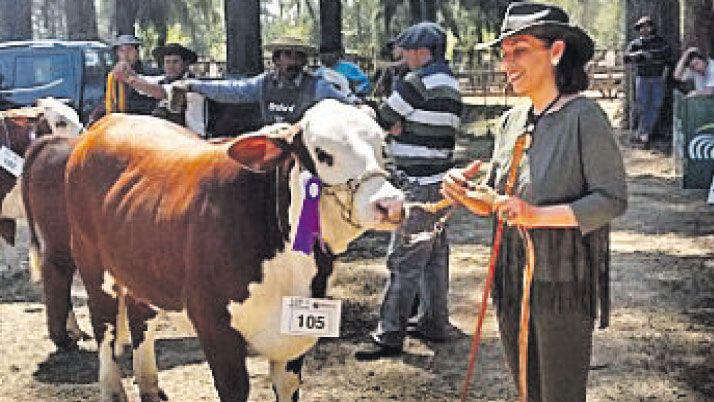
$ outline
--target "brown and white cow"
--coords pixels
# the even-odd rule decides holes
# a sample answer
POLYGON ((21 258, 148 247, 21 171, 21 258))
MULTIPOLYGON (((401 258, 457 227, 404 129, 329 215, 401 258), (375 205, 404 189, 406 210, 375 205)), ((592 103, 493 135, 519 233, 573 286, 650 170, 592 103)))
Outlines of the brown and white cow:
POLYGON ((59 351, 76 349, 78 340, 88 337, 78 326, 72 307, 71 296, 71 286, 76 269, 71 255, 69 227, 67 220, 64 177, 66 165, 77 138, 57 135, 50 135, 39 138, 32 143, 25 154, 24 170, 21 179, 22 200, 29 228, 30 268, 33 278, 41 278, 44 292, 46 316, 50 338, 59 351))
MULTIPOLYGON (((29 107, 0 111, 0 144, 10 149, 18 155, 23 156, 30 145, 39 138, 43 138, 50 134, 56 134, 76 137, 83 128, 76 111, 59 100, 51 98, 37 100, 36 107, 29 107)), ((0 234, 7 244, 3 244, 3 254, 8 265, 17 267, 20 263, 20 257, 14 247, 16 227, 16 219, 25 219, 25 213, 21 199, 20 188, 18 178, 8 170, 0 168, 0 199, 2 203, 0 221, 0 234)), ((78 338, 86 336, 79 328, 71 308, 63 318, 61 325, 63 332, 74 338, 78 338)), ((33 268, 38 266, 36 255, 31 249, 30 258, 30 272, 34 280, 40 280, 39 270, 33 268)), ((45 295, 52 299, 52 289, 48 295, 48 291, 45 285, 45 295)), ((66 294, 69 304, 69 289, 66 294)), ((45 183, 53 187, 55 183, 45 183)), ((55 212, 52 208, 47 212, 55 212)))
POLYGON ((368 229, 393 229, 403 218, 403 194, 387 181, 381 159, 382 130, 370 117, 353 107, 328 99, 312 107, 294 129, 266 130, 218 145, 181 135, 179 127, 150 117, 119 115, 106 116, 79 139, 66 167, 66 192, 72 252, 88 293, 92 324, 99 347, 101 401, 126 401, 114 347, 121 299, 125 301, 133 346, 134 373, 143 401, 158 401, 166 398, 158 384, 153 337, 159 310, 187 312, 210 365, 221 402, 247 400, 249 385, 245 359, 248 346, 270 359, 270 376, 279 402, 298 398, 300 359, 317 341, 316 337, 283 335, 280 330, 281 304, 283 296, 323 297, 334 254, 343 252, 351 241, 368 229), (316 244, 313 256, 291 250, 304 196, 303 177, 307 172, 320 178, 325 186, 319 205, 325 252, 316 244))
MULTIPOLYGON (((77 136, 83 127, 75 110, 56 99, 46 98, 37 101, 37 106, 0 111, 0 145, 7 147, 20 156, 24 156, 28 147, 36 138, 50 134, 77 136)), ((0 234, 9 245, 14 245, 15 237, 16 219, 24 218, 24 212, 21 201, 17 177, 5 169, 0 168, 0 201, 2 202, 0 220, 0 234)))

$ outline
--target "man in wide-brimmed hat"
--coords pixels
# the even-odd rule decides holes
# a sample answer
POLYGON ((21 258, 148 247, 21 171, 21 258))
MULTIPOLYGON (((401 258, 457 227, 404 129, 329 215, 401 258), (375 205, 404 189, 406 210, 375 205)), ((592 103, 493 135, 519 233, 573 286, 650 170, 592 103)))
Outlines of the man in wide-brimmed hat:
POLYGON ((352 104, 352 101, 339 92, 327 81, 306 72, 308 57, 316 55, 315 48, 299 38, 291 37, 283 37, 266 44, 265 49, 271 52, 273 65, 270 70, 251 78, 214 81, 206 81, 188 80, 175 83, 171 89, 171 96, 181 98, 187 91, 201 94, 215 101, 225 103, 254 104, 260 117, 260 124, 264 125, 281 122, 296 123, 308 108, 322 99, 331 98, 352 104))
MULTIPOLYGON (((117 56, 117 63, 114 67, 114 72, 121 74, 119 71, 129 70, 136 74, 147 76, 157 76, 159 72, 147 67, 140 59, 139 49, 142 45, 142 41, 134 35, 119 35, 112 44, 112 48, 117 56)), ((157 104, 156 98, 147 95, 135 90, 129 90, 127 93, 126 105, 128 113, 147 114, 151 114, 157 104)))
MULTIPOLYGON (((149 76, 158 75, 157 72, 146 67, 140 58, 139 49, 142 45, 142 41, 134 35, 118 35, 111 44, 112 49, 115 53, 117 62, 114 67, 113 72, 116 77, 122 77, 124 71, 131 71, 137 74, 149 76)), ((150 115, 157 106, 157 99, 130 88, 126 91, 125 108, 122 112, 137 114, 150 115)), ((91 113, 89 119, 89 125, 96 121, 106 113, 105 109, 105 103, 101 102, 91 113)))
POLYGON ((173 113, 169 111, 165 99, 165 93, 163 86, 181 79, 194 78, 193 74, 189 70, 189 66, 197 61, 198 57, 195 52, 177 43, 169 43, 154 50, 153 55, 163 67, 164 75, 147 77, 136 72, 127 64, 115 66, 115 73, 117 78, 139 92, 157 99, 161 100, 156 108, 152 111, 152 115, 168 120, 181 125, 185 125, 184 114, 179 112, 173 113))
POLYGON ((189 66, 197 62, 198 58, 195 52, 177 43, 170 43, 156 48, 152 53, 154 57, 160 64, 164 70, 165 78, 165 83, 169 83, 182 78, 190 78, 189 66))
POLYGON ((655 24, 650 16, 643 16, 632 27, 639 33, 639 37, 630 42, 624 56, 624 62, 634 64, 636 69, 635 94, 639 115, 637 131, 637 136, 632 140, 640 145, 647 146, 652 136, 660 111, 665 94, 666 78, 671 60, 671 53, 669 45, 662 37, 656 34, 655 24))

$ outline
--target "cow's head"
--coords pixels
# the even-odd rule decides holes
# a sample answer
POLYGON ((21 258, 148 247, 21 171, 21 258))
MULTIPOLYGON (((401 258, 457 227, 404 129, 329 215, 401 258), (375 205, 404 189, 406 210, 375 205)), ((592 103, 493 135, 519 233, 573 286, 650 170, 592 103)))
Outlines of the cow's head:
POLYGON ((43 112, 43 116, 47 123, 52 133, 66 136, 75 137, 83 130, 83 126, 76 111, 60 100, 50 97, 36 100, 36 104, 43 112))
POLYGON ((345 105, 333 100, 324 100, 308 110, 302 120, 294 126, 272 126, 255 134, 238 138, 230 145, 229 154, 242 165, 257 171, 269 170, 291 157, 297 162, 290 178, 292 199, 290 219, 293 231, 302 205, 304 189, 301 178, 301 172, 316 175, 324 185, 320 203, 320 212, 322 232, 325 241, 336 254, 344 251, 350 241, 368 229, 393 230, 404 218, 404 194, 389 183, 384 168, 382 157, 383 131, 369 115, 352 106, 345 105))

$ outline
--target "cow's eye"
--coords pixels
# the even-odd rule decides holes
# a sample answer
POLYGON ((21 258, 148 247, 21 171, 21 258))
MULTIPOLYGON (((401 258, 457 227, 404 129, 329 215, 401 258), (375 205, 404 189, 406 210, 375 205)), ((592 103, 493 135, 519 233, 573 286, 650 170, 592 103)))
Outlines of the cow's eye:
POLYGON ((320 148, 316 148, 316 150, 315 150, 318 161, 327 165, 328 166, 332 166, 334 162, 334 157, 325 151, 320 148))

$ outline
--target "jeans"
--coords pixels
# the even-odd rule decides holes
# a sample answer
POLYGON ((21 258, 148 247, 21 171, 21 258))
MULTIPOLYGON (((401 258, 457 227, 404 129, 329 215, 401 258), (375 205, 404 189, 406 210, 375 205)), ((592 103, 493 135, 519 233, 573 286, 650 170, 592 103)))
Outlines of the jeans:
POLYGON ((665 82, 663 78, 659 76, 650 77, 636 76, 636 100, 639 112, 639 121, 637 133, 639 137, 650 137, 659 116, 664 96, 665 86, 665 82))
MULTIPOLYGON (((392 234, 387 257, 387 267, 390 272, 390 278, 384 294, 378 326, 373 336, 378 343, 401 348, 406 334, 406 327, 417 292, 420 297, 417 327, 419 331, 428 336, 443 337, 448 323, 448 309, 447 302, 449 275, 449 246, 446 231, 432 232, 435 224, 440 218, 440 214, 431 214, 417 208, 412 210, 406 222, 392 234)), ((403 187, 409 201, 430 202, 440 200, 440 183, 426 185, 410 184, 403 187)))

